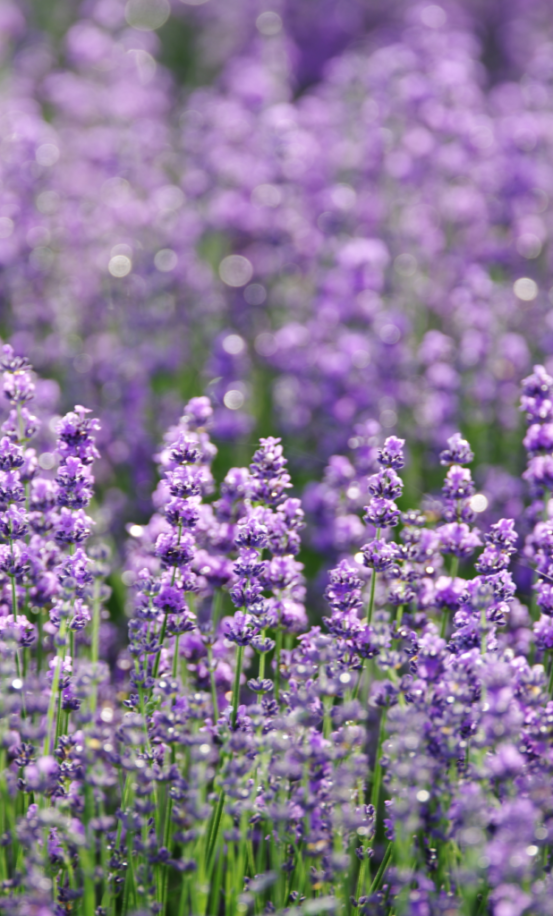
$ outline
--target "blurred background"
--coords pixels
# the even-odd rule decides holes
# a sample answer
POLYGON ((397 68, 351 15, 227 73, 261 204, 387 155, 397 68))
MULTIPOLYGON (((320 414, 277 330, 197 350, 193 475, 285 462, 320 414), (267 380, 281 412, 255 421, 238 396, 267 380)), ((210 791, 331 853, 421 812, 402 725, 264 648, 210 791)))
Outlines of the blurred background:
MULTIPOLYGON (((425 498, 429 513, 442 477, 436 456, 450 434, 461 428, 477 453, 478 512, 483 523, 523 513, 521 420, 517 405, 519 382, 536 360, 553 369, 552 259, 553 135, 553 7, 548 0, 468 0, 459 3, 364 0, 106 0, 11 3, 0 2, 0 334, 30 359, 41 377, 38 400, 57 414, 79 403, 91 407, 102 423, 98 469, 100 533, 117 534, 149 517, 155 477, 153 458, 165 428, 177 419, 187 398, 207 392, 215 407, 216 475, 248 462, 259 435, 282 435, 298 492, 303 493, 310 526, 303 556, 310 571, 355 548, 363 538, 364 479, 385 436, 394 433, 408 440, 405 507, 425 498)), ((53 427, 42 432, 40 464, 53 468, 53 427)))

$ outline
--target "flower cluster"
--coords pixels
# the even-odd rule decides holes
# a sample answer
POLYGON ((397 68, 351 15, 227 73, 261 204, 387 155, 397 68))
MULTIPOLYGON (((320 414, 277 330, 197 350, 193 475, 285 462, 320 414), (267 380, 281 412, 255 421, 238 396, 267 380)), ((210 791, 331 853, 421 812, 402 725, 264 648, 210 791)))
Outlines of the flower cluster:
MULTIPOLYGON (((248 468, 230 468, 218 490, 211 467, 217 451, 211 440, 212 408, 206 396, 191 399, 157 455, 161 479, 154 495, 155 512, 146 525, 131 525, 124 582, 129 588, 128 643, 107 642, 102 605, 109 596, 105 547, 88 544, 97 424, 81 406, 57 422, 56 467, 44 473, 25 432, 40 427, 28 408, 35 383, 30 366, 6 347, 2 353, 8 411, 2 443, 2 602, 0 606, 0 781, 6 830, 0 849, 2 911, 14 916, 36 911, 83 914, 133 908, 150 913, 271 912, 358 911, 362 913, 476 911, 484 898, 493 916, 511 912, 550 916, 551 738, 552 645, 547 589, 549 521, 538 521, 525 552, 537 566, 540 619, 534 622, 516 596, 510 566, 519 538, 513 520, 500 519, 472 541, 471 552, 457 546, 472 534, 472 480, 464 467, 474 456, 460 434, 450 437, 440 459, 448 469, 440 503, 400 511, 395 502, 402 493, 403 441, 392 436, 352 474, 346 459, 332 461, 324 486, 352 486, 366 472, 369 524, 388 533, 344 555, 329 575, 325 596, 332 612, 320 625, 307 623, 303 567, 298 559, 303 513, 300 500, 287 494, 292 484, 280 439, 263 438, 248 468), (483 548, 471 569, 470 553, 483 548)), ((524 408, 533 385, 525 381, 524 408)))

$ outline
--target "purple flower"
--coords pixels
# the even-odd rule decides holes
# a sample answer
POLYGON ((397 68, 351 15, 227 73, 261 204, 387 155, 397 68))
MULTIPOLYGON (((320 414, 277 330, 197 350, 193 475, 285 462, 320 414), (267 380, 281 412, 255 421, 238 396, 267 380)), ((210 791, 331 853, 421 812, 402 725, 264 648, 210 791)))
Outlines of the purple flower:
POLYGON ((26 511, 21 507, 11 504, 5 512, 0 512, 0 532, 4 538, 11 540, 16 540, 24 538, 28 531, 28 521, 26 511))
POLYGON ((542 365, 535 365, 533 374, 524 379, 522 383, 521 410, 526 411, 528 421, 542 423, 553 419, 553 380, 542 365))
POLYGON ((380 572, 390 569, 394 562, 398 556, 398 551, 397 547, 394 543, 377 539, 369 542, 362 547, 363 561, 365 566, 380 572))
POLYGON ((182 567, 189 563, 192 559, 194 555, 194 541, 191 535, 185 531, 180 533, 173 531, 160 534, 157 539, 155 545, 155 553, 161 560, 164 566, 171 567, 182 567))
POLYGON ((367 486, 370 494, 374 497, 380 497, 389 500, 393 500, 397 498, 401 495, 403 487, 403 482, 392 467, 387 467, 378 473, 368 478, 367 486))
POLYGON ((235 542, 238 547, 253 548, 259 549, 265 547, 268 541, 268 531, 266 525, 261 522, 256 516, 251 516, 240 521, 236 530, 235 542))
POLYGON ((481 546, 481 540, 479 534, 476 530, 471 530, 467 524, 454 522, 442 526, 437 529, 443 552, 454 555, 460 558, 465 558, 470 556, 477 547, 481 546))
POLYGON ((463 579, 444 576, 440 576, 436 581, 434 587, 434 599, 437 606, 453 609, 457 608, 461 603, 465 590, 465 583, 463 579))
POLYGON ((226 618, 223 629, 225 637, 230 641, 235 643, 240 646, 247 646, 251 644, 253 638, 258 634, 259 630, 256 619, 252 615, 245 613, 237 612, 233 618, 226 618))
POLYGON ((470 463, 474 460, 474 455, 467 440, 462 437, 460 433, 456 433, 447 440, 447 448, 440 453, 440 464, 444 466, 461 465, 470 463))
POLYGON ((277 506, 284 498, 285 490, 291 486, 290 474, 285 470, 287 462, 283 455, 283 449, 278 438, 271 437, 259 440, 261 446, 254 454, 250 467, 250 493, 252 500, 263 502, 271 506, 277 506))
POLYGON ((383 467, 387 467, 397 471, 403 467, 405 462, 403 451, 405 441, 394 436, 390 436, 385 440, 384 447, 378 451, 378 461, 383 467))
POLYGON ((24 463, 24 456, 22 448, 15 444, 7 437, 3 437, 0 441, 0 469, 4 471, 8 471, 21 468, 24 463))
POLYGON ((470 498, 474 493, 474 485, 472 481, 470 470, 457 465, 454 465, 449 468, 442 491, 445 498, 453 500, 462 500, 470 498))
POLYGON ((396 505, 392 500, 379 498, 375 498, 371 502, 365 509, 364 520, 378 528, 393 527, 397 525, 400 518, 400 512, 396 505))
POLYGON ((95 440, 93 433, 100 429, 98 420, 87 417, 91 410, 77 405, 73 412, 67 414, 59 423, 57 428, 58 440, 57 450, 64 461, 71 457, 79 458, 84 465, 90 465, 99 454, 94 444, 95 440))
POLYGON ((38 758, 36 762, 25 767, 24 772, 27 791, 34 791, 42 793, 50 792, 56 787, 59 774, 60 774, 60 768, 53 756, 44 756, 38 758))
POLYGON ((83 510, 72 511, 66 507, 62 507, 55 532, 55 539, 61 544, 77 544, 81 543, 89 537, 93 523, 94 524, 93 520, 86 515, 83 510))
POLYGON ((335 613, 348 613, 359 610, 362 606, 361 597, 362 582, 355 570, 346 561, 342 560, 338 567, 329 573, 330 582, 325 591, 325 597, 335 613))
POLYGON ((4 374, 3 394, 13 404, 22 405, 32 400, 35 394, 35 387, 28 373, 24 371, 18 371, 12 374, 8 373, 4 374))

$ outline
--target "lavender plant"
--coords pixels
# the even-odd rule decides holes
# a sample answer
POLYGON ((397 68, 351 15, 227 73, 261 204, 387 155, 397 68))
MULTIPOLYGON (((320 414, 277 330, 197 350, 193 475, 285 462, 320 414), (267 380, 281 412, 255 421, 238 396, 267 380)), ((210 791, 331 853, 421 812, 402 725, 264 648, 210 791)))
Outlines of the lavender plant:
POLYGON ((157 455, 161 478, 154 495, 155 513, 145 526, 132 525, 124 578, 128 585, 128 638, 108 666, 105 662, 107 549, 93 539, 92 505, 98 424, 82 406, 57 421, 56 467, 43 472, 30 441, 47 418, 29 412, 35 387, 31 365, 6 345, 1 353, 7 411, 0 448, 2 601, 0 618, 1 734, 0 911, 9 914, 182 914, 333 913, 398 914, 457 913, 461 915, 551 914, 551 793, 550 754, 552 659, 549 631, 548 503, 544 469, 551 455, 547 430, 553 382, 540 365, 523 384, 522 408, 530 415, 528 481, 541 515, 524 551, 537 570, 537 610, 520 603, 509 567, 520 542, 513 519, 501 519, 482 532, 474 528, 470 443, 455 433, 440 456, 447 470, 439 510, 398 509, 406 460, 403 440, 388 436, 375 456, 380 469, 366 478, 366 542, 332 569, 325 597, 332 614, 319 623, 308 622, 304 573, 298 554, 304 518, 300 500, 287 494, 292 484, 280 439, 262 438, 249 467, 232 468, 217 489, 211 467, 217 453, 209 435, 214 413, 208 397, 192 398, 157 455))

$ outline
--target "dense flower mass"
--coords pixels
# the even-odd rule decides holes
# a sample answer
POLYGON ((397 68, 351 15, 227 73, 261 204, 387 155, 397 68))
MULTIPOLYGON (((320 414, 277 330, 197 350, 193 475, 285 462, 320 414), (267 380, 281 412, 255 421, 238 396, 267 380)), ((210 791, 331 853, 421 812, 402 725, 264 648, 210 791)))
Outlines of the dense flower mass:
MULTIPOLYGON (((195 913, 459 913, 551 913, 550 833, 553 804, 549 753, 553 674, 549 529, 543 481, 535 482, 536 434, 532 431, 528 479, 535 524, 522 551, 537 572, 530 611, 517 598, 510 563, 521 546, 515 520, 503 518, 483 530, 474 528, 472 450, 459 433, 450 437, 439 459, 447 468, 441 498, 424 510, 397 508, 408 466, 403 440, 389 435, 375 451, 375 473, 366 473, 365 544, 347 551, 329 574, 325 597, 332 613, 319 624, 308 623, 304 564, 298 559, 305 521, 300 499, 287 495, 292 483, 281 441, 263 437, 248 467, 232 468, 219 486, 211 468, 218 456, 210 435, 215 419, 208 397, 193 397, 157 455, 160 480, 154 495, 155 512, 146 525, 131 525, 123 581, 128 585, 128 639, 117 644, 107 614, 109 550, 93 537, 92 503, 99 423, 81 406, 53 423, 47 412, 29 422, 36 382, 31 366, 6 345, 3 350, 6 415, 2 453, 0 653, 3 841, 0 847, 1 911, 10 914, 195 913), (26 430, 39 431, 41 423, 56 427, 53 467, 42 470, 26 430), (15 389, 26 394, 13 409, 15 389)), ((540 365, 523 384, 522 409, 545 426, 552 379, 540 365)), ((348 479, 347 464, 332 463, 348 479)))
POLYGON ((353 916, 553 916, 553 207, 553 7, 550 0, 231 0, 86 0, 78 4, 4 1, 0 6, 0 712, 0 913, 6 916, 353 916))

